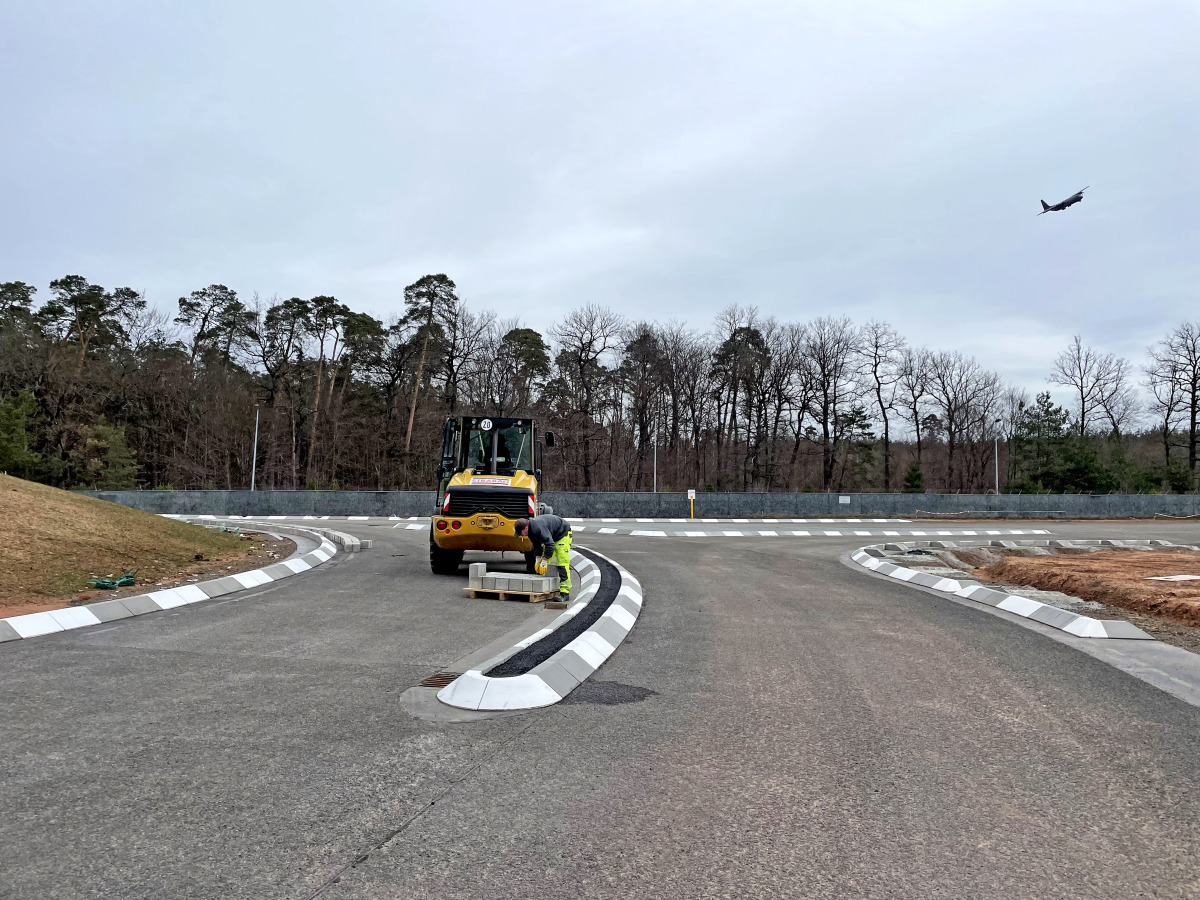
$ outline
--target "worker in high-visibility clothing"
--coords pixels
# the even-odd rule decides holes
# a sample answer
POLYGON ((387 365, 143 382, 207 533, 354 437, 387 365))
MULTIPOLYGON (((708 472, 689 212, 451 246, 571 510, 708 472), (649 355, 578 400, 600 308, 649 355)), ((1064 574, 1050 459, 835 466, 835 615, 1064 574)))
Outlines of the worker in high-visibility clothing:
POLYGON ((569 600, 571 586, 570 573, 570 554, 572 539, 572 528, 561 518, 552 514, 542 514, 529 519, 518 519, 513 525, 516 536, 528 537, 533 545, 533 550, 537 558, 535 570, 539 574, 545 574, 551 561, 556 566, 560 582, 559 586, 560 600, 569 600))

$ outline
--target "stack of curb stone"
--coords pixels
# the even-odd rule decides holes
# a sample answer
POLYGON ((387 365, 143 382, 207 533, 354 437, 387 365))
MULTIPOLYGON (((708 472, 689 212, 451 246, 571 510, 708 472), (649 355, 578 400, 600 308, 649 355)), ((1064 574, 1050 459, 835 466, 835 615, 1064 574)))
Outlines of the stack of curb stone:
POLYGON ((517 710, 549 706, 563 699, 602 665, 630 632, 642 608, 642 586, 633 575, 611 559, 590 551, 613 565, 620 575, 621 583, 614 601, 595 623, 560 650, 525 674, 509 677, 489 677, 484 674, 522 650, 540 641, 584 610, 599 590, 601 581, 600 569, 593 561, 573 550, 571 554, 571 565, 578 575, 580 588, 575 600, 550 624, 502 653, 460 676, 437 693, 438 699, 447 705, 470 710, 517 710))
POLYGON ((501 592, 505 591, 538 594, 548 593, 557 590, 559 586, 558 576, 542 576, 525 574, 497 573, 487 574, 486 563, 471 563, 469 567, 469 575, 468 588, 476 590, 501 592))
POLYGON ((306 554, 260 569, 235 574, 212 580, 144 594, 98 602, 86 605, 17 616, 0 619, 0 642, 35 637, 187 605, 266 584, 315 568, 333 557, 338 550, 328 539, 310 529, 272 524, 272 530, 284 533, 301 534, 320 539, 320 547, 306 554))
POLYGON ((1121 541, 1109 540, 997 541, 975 542, 927 541, 883 544, 861 548, 850 556, 853 560, 869 570, 898 580, 954 595, 1000 609, 1080 637, 1089 638, 1151 640, 1155 639, 1131 623, 1120 620, 1099 620, 1020 596, 1007 594, 975 582, 941 577, 907 568, 888 561, 890 554, 922 548, 1021 547, 1074 547, 1173 546, 1170 542, 1158 540, 1121 541))

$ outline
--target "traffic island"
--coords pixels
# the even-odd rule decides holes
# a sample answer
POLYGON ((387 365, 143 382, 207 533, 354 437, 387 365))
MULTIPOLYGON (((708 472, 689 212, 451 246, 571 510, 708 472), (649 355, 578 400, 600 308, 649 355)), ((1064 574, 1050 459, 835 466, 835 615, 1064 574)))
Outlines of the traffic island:
POLYGON ((475 711, 523 710, 548 706, 561 701, 608 659, 634 626, 642 607, 642 590, 638 579, 614 561, 594 551, 581 548, 571 552, 571 564, 578 578, 579 591, 573 601, 549 625, 456 677, 438 691, 437 698, 446 706, 475 711))
MULTIPOLYGON (((861 548, 850 556, 856 563, 880 575, 991 606, 1083 638, 1155 640, 1139 623, 1165 634, 1174 630, 1187 630, 1186 640, 1168 640, 1187 649, 1197 649, 1197 635, 1189 622, 1176 621, 1173 628, 1157 629, 1154 619, 1143 616, 1136 625, 1126 609, 1114 609, 1113 600, 1121 597, 1162 595, 1192 591, 1173 587, 1176 570, 1195 568, 1200 559, 1196 547, 1174 545, 1166 541, 1054 540, 965 542, 935 541, 892 543, 861 548), (1077 573, 1073 585, 1091 584, 1084 594, 1102 592, 1106 602, 1064 593, 1063 570, 1089 568, 1076 561, 1093 555, 1098 564, 1112 564, 1112 554, 1122 554, 1121 576, 1106 586, 1104 579, 1077 573), (1050 573, 1040 580, 1035 574, 1026 579, 1010 577, 1018 570, 1050 573), (1135 592, 1128 582, 1142 577, 1147 586, 1135 592), (1087 614, 1102 612, 1122 616, 1110 619, 1087 614), (1027 587, 1003 581, 1033 582, 1027 587), (1124 591, 1115 589, 1117 580, 1125 584, 1124 591), (1169 576, 1171 582, 1156 581, 1169 576)), ((1160 598, 1159 604, 1142 603, 1143 612, 1158 608, 1168 613, 1195 612, 1190 600, 1160 598)))

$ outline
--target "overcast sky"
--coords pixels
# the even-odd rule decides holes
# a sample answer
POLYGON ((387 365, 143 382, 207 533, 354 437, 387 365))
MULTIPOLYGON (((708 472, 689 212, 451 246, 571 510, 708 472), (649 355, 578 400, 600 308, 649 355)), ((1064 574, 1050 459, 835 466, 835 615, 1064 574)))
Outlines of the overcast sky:
POLYGON ((1146 346, 1179 320, 1200 318, 1200 6, 1193 2, 1083 0, 876 2, 449 2, 303 3, 24 2, 0 0, 0 279, 33 282, 44 297, 50 279, 76 273, 109 287, 128 284, 166 308, 190 290, 218 281, 245 295, 331 295, 386 320, 400 309, 403 287, 427 272, 449 273, 469 304, 544 327, 574 305, 595 301, 635 318, 677 318, 706 329, 716 311, 735 301, 790 321, 829 313, 891 320, 916 344, 967 350, 1011 380, 1035 389, 1073 332, 1104 349, 1140 359, 1146 346), (1040 197, 1052 203, 1087 185, 1085 201, 1065 212, 1037 217, 1040 197))

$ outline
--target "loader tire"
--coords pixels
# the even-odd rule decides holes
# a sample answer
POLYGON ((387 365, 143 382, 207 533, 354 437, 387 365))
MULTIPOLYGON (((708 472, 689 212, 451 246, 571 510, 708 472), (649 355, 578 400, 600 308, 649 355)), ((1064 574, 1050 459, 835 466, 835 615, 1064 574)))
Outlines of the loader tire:
POLYGON ((431 570, 434 574, 449 575, 456 574, 464 556, 464 550, 445 549, 438 546, 431 536, 429 554, 431 570))

